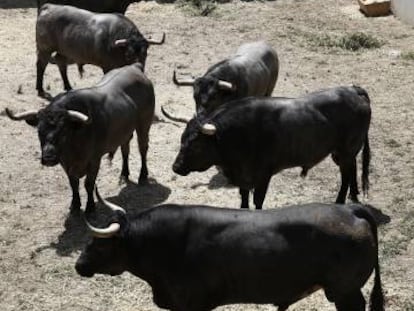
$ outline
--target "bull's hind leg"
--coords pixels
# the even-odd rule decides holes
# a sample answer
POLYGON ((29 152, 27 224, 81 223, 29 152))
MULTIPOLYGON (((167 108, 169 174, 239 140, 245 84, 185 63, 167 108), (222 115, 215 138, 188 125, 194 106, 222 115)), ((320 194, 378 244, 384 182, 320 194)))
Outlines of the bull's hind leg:
POLYGON ((245 189, 239 188, 239 192, 241 197, 241 208, 249 209, 249 190, 245 189))
POLYGON ((36 61, 37 72, 36 89, 38 92, 38 96, 43 97, 45 97, 45 93, 43 87, 43 82, 44 74, 46 67, 49 62, 52 53, 43 51, 38 51, 37 54, 37 63, 36 61))
POLYGON ((128 182, 129 174, 129 165, 128 161, 130 149, 129 144, 129 139, 128 142, 121 145, 122 161, 122 169, 120 179, 120 183, 127 182, 128 182))
POLYGON ((341 180, 341 185, 336 201, 337 204, 345 204, 347 192, 348 192, 349 185, 351 176, 351 172, 349 164, 340 162, 340 166, 341 180))
POLYGON ((147 126, 140 126, 137 132, 138 145, 141 158, 141 168, 138 183, 140 184, 144 184, 147 182, 148 178, 147 159, 147 155, 149 140, 149 130, 151 123, 147 126))
POLYGON ((99 170, 100 164, 100 159, 99 159, 89 165, 87 172, 87 174, 84 185, 87 192, 87 200, 86 211, 92 210, 95 208, 95 204, 93 196, 93 192, 95 187, 96 178, 99 170))
POLYGON ((67 91, 72 89, 67 76, 67 65, 68 61, 67 61, 66 57, 63 56, 59 54, 56 54, 55 59, 57 66, 58 64, 59 71, 61 75, 63 81, 64 89, 67 91))
POLYGON ((254 190, 254 202, 256 209, 262 209, 262 206, 265 198, 269 183, 271 177, 267 177, 257 185, 254 190))
POLYGON ((79 192, 79 178, 72 176, 68 176, 70 184, 72 191, 72 201, 70 207, 71 212, 76 212, 80 210, 81 204, 79 192))
POLYGON ((354 161, 353 159, 351 167, 350 188, 350 199, 355 203, 359 203, 358 197, 359 191, 358 192, 357 173, 357 167, 356 160, 354 157, 354 161))
POLYGON ((346 295, 343 296, 337 299, 335 299, 335 304, 337 311, 365 311, 366 302, 360 290, 358 290, 353 293, 346 295))

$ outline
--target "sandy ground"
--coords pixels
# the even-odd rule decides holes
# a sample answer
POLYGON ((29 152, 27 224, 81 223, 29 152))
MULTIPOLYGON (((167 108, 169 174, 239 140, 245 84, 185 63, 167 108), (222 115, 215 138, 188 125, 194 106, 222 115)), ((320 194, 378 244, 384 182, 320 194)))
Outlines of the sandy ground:
MULTIPOLYGON (((373 116, 370 137, 372 151, 371 192, 365 200, 391 217, 391 222, 380 228, 381 256, 384 289, 387 299, 387 310, 414 310, 414 166, 413 157, 414 115, 414 61, 398 56, 414 50, 414 28, 403 24, 392 16, 368 19, 362 16, 352 0, 298 1, 284 1, 243 3, 238 1, 220 5, 209 17, 196 17, 174 4, 160 5, 154 2, 133 4, 127 13, 143 33, 156 36, 165 31, 168 39, 163 47, 150 47, 146 71, 156 88, 157 114, 162 103, 172 112, 190 117, 194 110, 191 88, 176 88, 170 81, 174 67, 181 72, 202 75, 209 66, 231 54, 244 42, 263 39, 272 44, 280 54, 281 72, 273 95, 298 96, 306 92, 338 85, 359 84, 368 90, 372 100, 373 116), (381 48, 355 52, 316 46, 313 39, 323 34, 341 35, 359 31, 372 35, 386 43, 381 48)), ((144 282, 128 274, 116 277, 98 276, 84 280, 75 273, 74 263, 89 236, 80 218, 69 215, 70 191, 66 176, 60 167, 42 169, 39 159, 40 152, 36 130, 21 122, 12 122, 2 115, 0 119, 0 290, 1 310, 108 310, 117 311, 157 309, 152 302, 151 290, 144 282)), ((131 184, 118 185, 121 164, 118 152, 111 166, 104 160, 98 178, 100 190, 104 196, 124 206, 131 212, 146 206, 167 202, 205 204, 238 208, 240 203, 237 189, 228 186, 215 169, 182 177, 172 173, 171 166, 178 150, 183 126, 160 121, 152 126, 149 155, 150 185, 140 187, 135 184, 140 163, 135 141, 131 149, 131 184)), ((0 1, 0 112, 6 107, 19 111, 43 107, 47 103, 35 95, 35 51, 34 30, 36 11, 32 1, 0 1)), ((339 183, 339 171, 329 158, 310 171, 305 181, 299 177, 299 169, 293 169, 274 176, 264 204, 266 208, 277 208, 283 205, 310 202, 333 202, 339 183)), ((289 310, 335 310, 320 291, 292 306, 289 310)), ((68 75, 74 87, 91 86, 101 78, 101 71, 94 66, 86 66, 86 77, 80 80, 73 65, 68 75)), ((50 65, 46 70, 45 84, 54 96, 63 90, 56 66, 50 65)), ((223 307, 219 310, 276 310, 271 306, 236 305, 223 307)), ((370 282, 366 287, 366 294, 372 290, 370 282)), ((81 186, 83 203, 86 196, 81 186)))

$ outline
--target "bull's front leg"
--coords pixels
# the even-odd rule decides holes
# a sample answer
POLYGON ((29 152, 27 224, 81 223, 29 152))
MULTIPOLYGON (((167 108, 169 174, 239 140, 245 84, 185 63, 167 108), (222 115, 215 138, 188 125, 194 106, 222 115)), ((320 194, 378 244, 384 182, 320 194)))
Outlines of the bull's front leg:
POLYGON ((86 211, 91 211, 95 208, 95 204, 94 200, 93 193, 95 186, 96 178, 99 170, 100 164, 100 159, 89 165, 87 174, 84 185, 87 193, 87 200, 86 211))
POLYGON ((72 201, 70 207, 70 211, 73 212, 78 212, 81 206, 81 204, 79 192, 79 178, 72 176, 68 176, 72 192, 72 201))
POLYGON ((249 207, 249 191, 250 190, 246 189, 239 188, 239 192, 241 197, 241 208, 243 208, 248 209, 249 207))

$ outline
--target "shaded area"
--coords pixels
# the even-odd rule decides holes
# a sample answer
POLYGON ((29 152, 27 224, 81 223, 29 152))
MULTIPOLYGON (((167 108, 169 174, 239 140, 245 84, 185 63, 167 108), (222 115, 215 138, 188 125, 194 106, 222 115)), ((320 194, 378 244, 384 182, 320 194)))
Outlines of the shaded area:
POLYGON ((36 0, 1 0, 0 3, 0 8, 5 9, 25 8, 37 8, 37 4, 36 0))
MULTIPOLYGON (((171 192, 169 188, 162 185, 153 179, 149 179, 148 183, 144 185, 138 185, 130 180, 117 196, 106 198, 109 201, 121 206, 129 213, 137 212, 141 209, 162 203, 168 198, 171 192)), ((60 256, 70 256, 72 252, 82 250, 89 239, 90 235, 83 219, 83 214, 80 212, 71 212, 68 216, 64 224, 65 230, 58 236, 58 241, 50 244, 50 247, 56 249, 56 253, 60 256)), ((112 211, 103 207, 103 205, 97 202, 95 210, 87 214, 88 219, 90 223, 98 227, 103 227, 107 225, 109 220, 112 216, 112 211)))
POLYGON ((232 188, 237 187, 228 182, 227 178, 219 171, 217 171, 217 173, 213 176, 212 177, 208 183, 197 183, 191 186, 192 190, 202 186, 207 186, 208 189, 228 188, 232 188))

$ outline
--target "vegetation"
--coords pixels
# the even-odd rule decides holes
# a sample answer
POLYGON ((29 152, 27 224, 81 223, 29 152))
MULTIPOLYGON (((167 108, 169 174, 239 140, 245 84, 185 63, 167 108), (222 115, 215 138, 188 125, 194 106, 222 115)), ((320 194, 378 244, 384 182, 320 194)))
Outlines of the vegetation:
POLYGON ((179 6, 192 15, 197 16, 207 16, 211 15, 212 12, 216 10, 217 6, 216 2, 213 0, 179 0, 178 2, 179 6))
POLYGON ((414 61, 414 51, 409 51, 411 52, 406 52, 401 54, 401 58, 405 60, 409 60, 414 61))
POLYGON ((320 46, 332 48, 340 48, 346 50, 352 51, 356 51, 362 49, 373 49, 381 47, 384 43, 371 35, 360 32, 352 33, 340 37, 329 35, 318 36, 314 36, 310 39, 315 45, 320 46))

